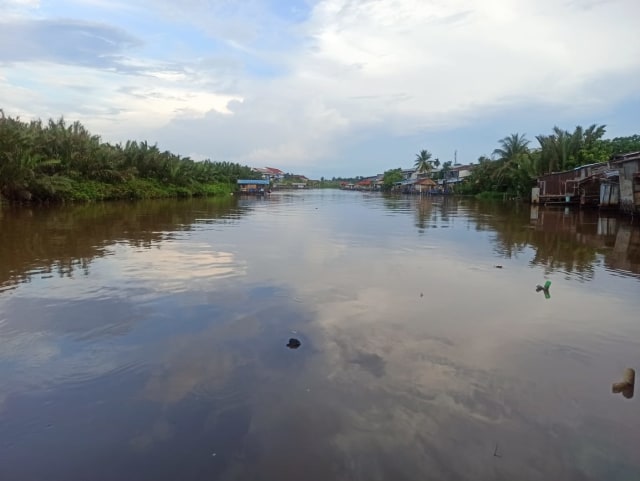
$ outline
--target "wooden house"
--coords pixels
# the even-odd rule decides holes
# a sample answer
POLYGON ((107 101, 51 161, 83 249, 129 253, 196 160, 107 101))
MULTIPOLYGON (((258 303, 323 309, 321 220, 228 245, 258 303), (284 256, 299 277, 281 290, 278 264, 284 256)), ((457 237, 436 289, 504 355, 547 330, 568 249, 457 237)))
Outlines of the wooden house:
POLYGON ((423 178, 416 181, 414 185, 414 190, 420 193, 427 193, 432 191, 437 188, 437 183, 433 180, 429 178, 423 178))
POLYGON ((640 152, 634 152, 616 156, 610 161, 612 166, 617 168, 619 177, 619 204, 622 211, 629 213, 640 213, 640 152))
POLYGON ((537 183, 532 192, 532 203, 551 204, 556 203, 563 204, 598 205, 600 194, 600 179, 609 168, 607 162, 581 166, 571 170, 547 174, 539 177, 537 183))
POLYGON ((239 179, 237 182, 239 189, 241 193, 254 194, 264 194, 266 189, 267 191, 270 184, 269 180, 263 179, 258 180, 256 179, 239 179))

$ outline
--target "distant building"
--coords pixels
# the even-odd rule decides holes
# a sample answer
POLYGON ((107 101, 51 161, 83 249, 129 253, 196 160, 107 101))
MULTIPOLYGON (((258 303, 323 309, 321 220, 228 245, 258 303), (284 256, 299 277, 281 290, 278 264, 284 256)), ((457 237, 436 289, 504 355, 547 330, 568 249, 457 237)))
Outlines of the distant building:
POLYGON ((253 170, 261 174, 263 179, 271 181, 278 181, 284 179, 285 173, 279 169, 270 167, 265 167, 263 168, 254 168, 253 170))
POLYGON ((372 183, 371 179, 367 178, 368 179, 363 179, 357 182, 356 184, 356 188, 360 190, 371 190, 372 187, 372 183))
POLYGON ((448 185, 454 185, 462 182, 466 180, 471 174, 474 167, 472 164, 466 165, 457 164, 450 167, 448 171, 444 172, 443 178, 438 181, 438 184, 445 186, 448 185))
POLYGON ((269 187, 269 180, 264 179, 260 180, 254 179, 238 179, 237 182, 241 193, 254 194, 264 194, 269 187))

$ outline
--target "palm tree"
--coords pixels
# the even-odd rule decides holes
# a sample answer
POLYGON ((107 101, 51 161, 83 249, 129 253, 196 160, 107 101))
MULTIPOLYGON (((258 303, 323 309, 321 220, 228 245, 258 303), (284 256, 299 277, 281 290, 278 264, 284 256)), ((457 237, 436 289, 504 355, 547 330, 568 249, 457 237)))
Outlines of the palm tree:
POLYGON ((522 195, 531 185, 533 175, 530 154, 528 147, 529 141, 522 135, 516 133, 499 140, 500 147, 494 150, 493 155, 498 157, 492 177, 498 190, 504 192, 510 192, 515 194, 522 195))
POLYGON ((432 169, 431 159, 432 155, 428 150, 423 149, 416 155, 415 166, 417 173, 429 173, 432 169))
POLYGON ((570 156, 575 143, 573 137, 569 132, 558 127, 554 126, 553 130, 555 139, 555 146, 561 169, 566 169, 570 166, 568 165, 570 156))
POLYGON ((539 162, 537 170, 539 174, 546 173, 550 173, 556 171, 559 163, 557 157, 557 152, 555 148, 555 139, 553 136, 539 135, 536 138, 540 145, 539 158, 539 162))
POLYGON ((555 126, 551 135, 540 135, 536 137, 540 145, 538 172, 551 172, 558 169, 563 170, 593 162, 605 160, 607 153, 602 147, 601 137, 606 133, 606 126, 594 124, 585 129, 577 125, 573 133, 555 126))
POLYGON ((586 148, 592 148, 596 141, 600 140, 606 132, 606 125, 601 125, 593 124, 584 131, 584 143, 586 148))
POLYGON ((528 153, 528 148, 529 140, 526 139, 524 133, 523 135, 516 133, 499 140, 500 147, 493 150, 493 155, 498 157, 498 160, 507 162, 516 159, 520 155, 528 153))

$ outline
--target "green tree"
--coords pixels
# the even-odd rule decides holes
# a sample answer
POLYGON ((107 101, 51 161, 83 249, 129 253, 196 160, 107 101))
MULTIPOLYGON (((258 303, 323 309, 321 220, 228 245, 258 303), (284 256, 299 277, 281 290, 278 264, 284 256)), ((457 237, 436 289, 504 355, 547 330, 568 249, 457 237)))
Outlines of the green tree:
POLYGON ((505 192, 513 195, 522 196, 530 189, 535 174, 528 146, 529 142, 524 135, 516 133, 499 140, 500 146, 492 152, 497 158, 495 166, 492 166, 491 179, 493 187, 492 190, 500 192, 505 192))
POLYGON ((260 178, 259 174, 249 167, 227 162, 195 161, 166 151, 162 152, 156 145, 150 145, 146 142, 127 141, 124 145, 104 143, 78 122, 68 125, 64 119, 26 122, 5 116, 0 110, 0 195, 9 200, 19 201, 78 200, 196 195, 220 192, 220 184, 227 191, 234 186, 238 178, 260 178))
POLYGON ((432 169, 432 165, 431 160, 432 154, 427 150, 422 149, 416 156, 415 163, 414 163, 416 170, 420 173, 429 173, 432 169))
POLYGON ((594 124, 585 129, 580 126, 576 126, 573 133, 555 126, 550 135, 540 135, 536 137, 540 145, 539 154, 536 164, 536 172, 539 174, 570 169, 587 164, 606 161, 611 156, 606 144, 601 140, 606 131, 606 126, 594 124))
POLYGON ((382 191, 390 191, 396 183, 402 181, 403 177, 402 171, 401 167, 396 169, 393 169, 385 171, 383 176, 383 180, 382 191))
POLYGON ((519 155, 529 153, 528 145, 530 141, 526 139, 524 134, 522 135, 515 133, 505 137, 499 141, 500 146, 493 151, 493 155, 501 161, 506 162, 516 159, 519 155))
POLYGON ((636 152, 640 151, 640 135, 635 135, 624 137, 616 137, 610 140, 603 141, 602 144, 609 156, 631 152, 636 152))
POLYGON ((463 193, 468 194, 477 194, 484 192, 498 191, 498 187, 496 178, 496 174, 499 167, 499 162, 490 159, 485 156, 478 157, 478 162, 468 179, 459 190, 463 193))

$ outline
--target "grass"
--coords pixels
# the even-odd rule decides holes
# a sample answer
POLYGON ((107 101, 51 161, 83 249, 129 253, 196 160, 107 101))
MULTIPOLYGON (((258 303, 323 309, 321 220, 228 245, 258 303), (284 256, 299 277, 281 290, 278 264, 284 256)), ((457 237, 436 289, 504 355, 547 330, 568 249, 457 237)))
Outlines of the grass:
POLYGON ((478 199, 483 200, 504 200, 505 196, 505 193, 501 192, 491 191, 484 191, 479 193, 474 196, 478 199))

